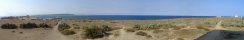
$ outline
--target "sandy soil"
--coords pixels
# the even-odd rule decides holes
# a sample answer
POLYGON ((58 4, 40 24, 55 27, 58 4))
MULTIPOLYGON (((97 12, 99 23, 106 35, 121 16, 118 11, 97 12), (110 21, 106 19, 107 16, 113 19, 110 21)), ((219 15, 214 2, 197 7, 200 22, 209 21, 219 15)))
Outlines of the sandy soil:
POLYGON ((0 20, 0 25, 6 23, 10 23, 17 24, 19 27, 19 24, 24 23, 30 22, 39 23, 47 23, 53 27, 52 29, 37 28, 31 29, 19 29, 21 28, 15 29, 1 29, 0 27, 0 39, 3 40, 176 40, 180 39, 189 40, 193 40, 199 37, 212 30, 219 29, 238 30, 243 30, 244 28, 230 27, 223 27, 220 25, 229 20, 221 21, 220 21, 214 18, 207 18, 203 19, 199 18, 187 18, 185 19, 177 19, 159 20, 91 20, 91 22, 87 21, 85 22, 82 20, 63 20, 62 22, 46 20, 7 20, 0 20), (80 29, 74 29, 74 27, 79 27, 81 28, 86 26, 90 26, 92 25, 107 25, 111 27, 120 28, 122 28, 116 30, 110 31, 111 35, 102 38, 92 39, 88 39, 82 38, 85 36, 81 34, 85 33, 84 32, 84 30, 80 29), (156 24, 165 24, 168 23, 177 25, 174 27, 179 27, 179 29, 169 28, 163 28, 152 30, 137 30, 134 32, 128 32, 127 33, 126 28, 130 28, 137 24, 141 25, 156 24), (68 30, 75 30, 76 34, 72 35, 64 35, 60 33, 57 29, 58 29, 58 24, 60 24, 61 23, 66 23, 71 26, 71 29, 68 30), (153 37, 151 37, 149 38, 144 36, 138 35, 135 34, 139 31, 142 31, 153 37), (197 28, 199 27, 204 27, 202 28, 197 28), (209 30, 209 31, 204 30, 206 29, 209 30), (157 31, 157 33, 153 33, 156 31, 157 31))
POLYGON ((0 33, 1 31, 0 35, 0 39, 3 40, 71 40, 69 39, 65 36, 63 35, 57 30, 58 26, 59 25, 53 27, 55 28, 51 29, 52 28, 46 29, 42 28, 28 29, 0 29, 0 33), (21 33, 22 32, 24 33, 21 33))

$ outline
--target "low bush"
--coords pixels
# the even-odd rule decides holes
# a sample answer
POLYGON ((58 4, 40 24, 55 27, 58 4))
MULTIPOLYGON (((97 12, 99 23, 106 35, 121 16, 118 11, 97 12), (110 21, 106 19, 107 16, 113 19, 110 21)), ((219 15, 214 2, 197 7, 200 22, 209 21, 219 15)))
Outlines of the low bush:
POLYGON ((197 27, 197 29, 202 29, 206 31, 210 31, 210 29, 202 27, 197 27))
POLYGON ((85 37, 89 39, 101 38, 105 36, 108 36, 110 34, 107 32, 113 30, 109 27, 105 25, 101 25, 103 26, 91 26, 82 28, 85 30, 85 37))
POLYGON ((101 28, 102 26, 103 31, 111 31, 113 29, 111 28, 110 27, 106 25, 102 25, 101 28))
POLYGON ((60 32, 65 35, 72 35, 77 33, 71 30, 64 30, 60 32))
POLYGON ((3 29, 16 29, 18 27, 14 24, 11 24, 8 23, 4 24, 0 27, 3 29))
POLYGON ((177 40, 185 40, 182 38, 177 38, 177 40))
POLYGON ((138 35, 147 37, 151 37, 153 36, 149 35, 146 33, 142 31, 140 31, 135 34, 138 35))
POLYGON ((61 31, 62 31, 66 29, 70 29, 71 28, 68 24, 64 23, 60 24, 59 23, 58 30, 61 31))
POLYGON ((153 33, 160 33, 164 32, 164 30, 154 30, 153 33))
POLYGON ((127 32, 135 32, 137 30, 130 28, 126 29, 127 32))
POLYGON ((39 27, 44 28, 53 28, 45 23, 41 23, 40 25, 39 23, 39 27))
POLYGON ((139 24, 133 26, 135 27, 132 28, 139 30, 149 30, 154 29, 158 29, 164 25, 155 24, 143 25, 137 25, 139 24))
POLYGON ((20 28, 27 29, 38 28, 38 26, 34 23, 27 23, 25 24, 20 24, 20 28))

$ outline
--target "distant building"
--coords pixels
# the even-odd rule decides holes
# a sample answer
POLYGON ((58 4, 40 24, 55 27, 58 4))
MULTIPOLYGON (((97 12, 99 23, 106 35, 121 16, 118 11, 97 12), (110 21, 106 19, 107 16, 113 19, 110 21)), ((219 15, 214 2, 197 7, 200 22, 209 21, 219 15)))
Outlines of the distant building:
POLYGON ((236 15, 233 17, 237 17, 236 18, 240 16, 236 15))
POLYGON ((215 16, 219 18, 223 16, 215 16))

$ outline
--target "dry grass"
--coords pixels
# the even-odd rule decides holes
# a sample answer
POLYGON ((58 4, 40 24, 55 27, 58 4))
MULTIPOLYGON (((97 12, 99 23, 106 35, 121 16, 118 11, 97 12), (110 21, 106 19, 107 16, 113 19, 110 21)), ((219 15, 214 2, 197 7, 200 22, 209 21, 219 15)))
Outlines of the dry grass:
MULTIPOLYGON (((224 18, 180 18, 178 19, 174 19, 156 20, 82 20, 74 19, 64 20, 64 24, 65 23, 71 27, 69 30, 77 30, 74 32, 79 32, 78 35, 80 32, 84 33, 85 33, 86 29, 83 28, 86 27, 90 27, 95 25, 96 26, 106 25, 110 27, 112 28, 110 29, 124 29, 129 32, 121 33, 120 32, 122 31, 118 30, 113 30, 112 33, 114 37, 113 36, 110 40, 117 38, 119 39, 121 35, 131 35, 136 37, 132 37, 130 38, 135 38, 135 40, 152 40, 156 39, 163 40, 193 40, 198 37, 206 33, 207 32, 212 30, 220 20, 224 20, 223 22, 223 26, 230 29, 237 30, 243 30, 244 28, 243 29, 240 25, 244 24, 244 21, 241 21, 244 19, 240 19, 224 18), (228 24, 232 24, 230 25, 237 24, 239 25, 239 27, 227 26, 226 25, 228 24), (140 37, 136 36, 138 35, 142 35, 140 37), (138 27, 134 27, 137 25, 139 25, 138 27), (149 37, 150 38, 145 38, 145 37, 149 37), (124 27, 126 28, 123 28, 124 27)), ((21 20, 1 20, 0 23, 1 21, 0 25, 6 23, 12 23, 18 25, 16 26, 20 26, 17 24, 26 23, 30 22, 31 21, 21 20), (6 21, 8 22, 5 22, 6 21)), ((54 25, 58 22, 57 21, 39 20, 30 20, 34 23, 40 24, 41 23, 46 23, 49 25, 54 25)), ((101 30, 99 27, 98 30, 101 30)), ((104 33, 102 32, 97 32, 100 33, 104 33)), ((107 38, 108 37, 103 37, 103 38, 107 38)), ((96 28, 93 30, 97 30, 96 28)), ((106 33, 110 33, 112 32, 108 32, 106 33)), ((92 30, 94 29, 92 28, 91 28, 92 30)), ((85 34, 84 35, 85 37, 85 34)), ((101 39, 102 40, 102 38, 101 39)))

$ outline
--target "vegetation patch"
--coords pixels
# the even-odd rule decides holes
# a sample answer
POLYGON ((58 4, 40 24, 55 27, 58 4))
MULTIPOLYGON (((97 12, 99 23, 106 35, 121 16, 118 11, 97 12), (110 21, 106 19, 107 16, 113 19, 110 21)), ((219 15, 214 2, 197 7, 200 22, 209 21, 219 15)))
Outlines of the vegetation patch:
POLYGON ((139 30, 149 30, 154 29, 158 29, 164 25, 153 24, 145 25, 137 25, 139 24, 136 25, 132 28, 139 30))
POLYGON ((22 24, 20 24, 20 28, 27 29, 38 28, 38 26, 34 23, 25 23, 27 24, 24 23, 22 24))
POLYGON ((16 29, 18 27, 14 24, 11 24, 8 23, 4 24, 0 27, 3 29, 16 29))
POLYGON ((69 24, 63 23, 58 25, 58 30, 64 35, 71 35, 76 34, 76 32, 72 30, 68 30, 72 27, 68 25, 69 24))
POLYGON ((149 38, 153 36, 149 35, 146 33, 142 31, 140 31, 136 33, 136 35, 145 36, 145 37, 149 37, 149 38))
POLYGON ((45 23, 42 23, 38 25, 40 26, 38 27, 43 28, 53 28, 45 23))
POLYGON ((164 30, 154 30, 153 33, 160 33, 164 32, 164 30))
POLYGON ((70 29, 71 28, 68 24, 64 23, 60 24, 59 23, 58 30, 60 31, 67 30, 65 29, 70 29))
POLYGON ((92 19, 83 19, 85 20, 81 20, 84 22, 92 22, 92 19))
POLYGON ((223 23, 221 26, 234 27, 244 27, 243 23, 244 25, 244 22, 226 22, 228 23, 223 23))
POLYGON ((65 35, 72 35, 77 33, 71 30, 64 30, 60 32, 65 35))
POLYGON ((177 40, 185 40, 182 38, 177 38, 177 40))
POLYGON ((131 28, 127 28, 126 31, 129 32, 135 32, 136 30, 131 28))
POLYGON ((95 25, 86 27, 82 28, 85 30, 85 38, 91 39, 100 38, 105 37, 103 36, 108 36, 110 33, 107 32, 112 30, 112 29, 106 25, 98 26, 93 26, 95 25))

